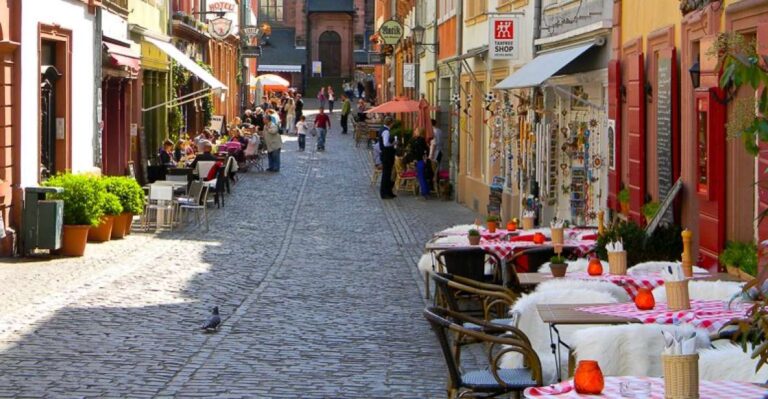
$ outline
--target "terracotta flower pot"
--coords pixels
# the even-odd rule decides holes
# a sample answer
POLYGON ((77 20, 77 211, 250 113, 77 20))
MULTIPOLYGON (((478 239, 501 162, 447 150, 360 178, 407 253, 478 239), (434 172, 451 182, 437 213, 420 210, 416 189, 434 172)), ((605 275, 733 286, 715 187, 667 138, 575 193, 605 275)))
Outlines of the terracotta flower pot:
POLYGON ((102 219, 102 221, 100 225, 91 228, 88 232, 88 241, 97 242, 104 242, 109 241, 113 228, 115 216, 111 215, 105 215, 102 219))
POLYGON ((472 245, 479 245, 481 237, 478 235, 476 236, 468 236, 469 243, 472 245))
POLYGON ((567 271, 568 264, 567 263, 559 264, 555 263, 551 263, 550 266, 551 274, 554 275, 552 276, 557 278, 564 277, 567 271))
POLYGON ((62 246, 59 253, 64 256, 82 256, 84 253, 88 237, 88 233, 91 227, 90 225, 63 225, 62 242, 62 246))
POLYGON ((739 269, 738 267, 730 265, 726 265, 727 272, 729 275, 736 276, 736 277, 740 276, 739 269))
POLYGON ((125 231, 125 235, 130 235, 132 226, 133 218, 134 215, 131 213, 123 213, 122 216, 126 218, 125 231))
POLYGON ((126 226, 130 218, 126 218, 126 214, 127 215, 133 216, 129 213, 123 213, 114 217, 114 223, 113 228, 111 234, 111 239, 117 239, 122 238, 126 235, 126 231, 130 228, 126 226))
POLYGON ((629 216, 630 208, 629 203, 627 202, 621 202, 620 205, 621 212, 623 215, 628 217, 629 216))
POLYGON ((487 224, 487 228, 490 233, 495 233, 497 228, 497 222, 493 221, 488 221, 487 224))

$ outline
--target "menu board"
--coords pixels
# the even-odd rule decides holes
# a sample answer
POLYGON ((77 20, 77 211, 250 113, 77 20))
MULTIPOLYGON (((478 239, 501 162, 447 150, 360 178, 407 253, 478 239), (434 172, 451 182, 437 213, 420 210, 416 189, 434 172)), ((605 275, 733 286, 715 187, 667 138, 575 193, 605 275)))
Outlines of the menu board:
MULTIPOLYGON (((657 142, 656 144, 658 172, 658 182, 659 198, 666 198, 672 187, 673 183, 673 153, 672 86, 672 64, 670 58, 659 58, 658 62, 657 77, 657 89, 655 94, 656 106, 656 124, 657 142)), ((672 208, 668 208, 662 219, 669 222, 673 222, 672 208)))

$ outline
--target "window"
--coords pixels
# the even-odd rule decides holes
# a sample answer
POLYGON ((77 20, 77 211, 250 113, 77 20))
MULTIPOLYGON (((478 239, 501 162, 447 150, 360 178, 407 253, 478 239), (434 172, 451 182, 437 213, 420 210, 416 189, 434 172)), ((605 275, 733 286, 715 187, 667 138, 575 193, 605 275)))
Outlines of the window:
POLYGON ((364 50, 364 35, 360 34, 355 34, 354 37, 354 50, 364 50))
POLYGON ((259 9, 259 20, 266 21, 272 21, 283 22, 283 0, 262 0, 259 9))
POLYGON ((439 18, 444 19, 454 15, 455 11, 456 4, 456 0, 439 0, 439 4, 438 13, 439 18))

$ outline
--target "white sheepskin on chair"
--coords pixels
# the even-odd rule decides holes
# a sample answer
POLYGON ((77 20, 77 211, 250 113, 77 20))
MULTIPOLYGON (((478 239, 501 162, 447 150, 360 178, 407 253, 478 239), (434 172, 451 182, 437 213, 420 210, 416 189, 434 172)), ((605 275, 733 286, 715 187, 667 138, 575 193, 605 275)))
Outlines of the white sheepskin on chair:
POLYGON ((478 226, 473 224, 464 224, 460 225, 456 225, 443 230, 437 234, 466 234, 469 230, 478 228, 478 226))
POLYGON ((433 270, 433 266, 432 255, 429 253, 427 253, 422 255, 417 265, 417 266, 419 270, 422 274, 430 272, 433 270))
MULTIPOLYGON (((552 354, 550 344, 549 325, 542 322, 535 305, 542 304, 552 304, 575 303, 585 304, 594 303, 617 303, 616 299, 608 293, 582 289, 564 289, 557 291, 550 291, 536 292, 522 296, 513 307, 511 313, 517 317, 518 328, 526 334, 530 341, 541 362, 544 380, 544 384, 550 384, 556 381, 556 371, 554 358, 552 354)), ((561 325, 557 327, 564 342, 570 342, 573 332, 588 327, 580 325, 561 325)), ((507 354, 501 363, 501 367, 508 368, 516 368, 522 366, 522 356, 515 354, 507 354)), ((567 355, 565 355, 560 366, 564 376, 567 372, 567 355)))
MULTIPOLYGON (((580 272, 586 272, 589 264, 589 259, 584 258, 580 258, 573 261, 567 261, 568 266, 567 272, 571 272, 575 273, 580 272)), ((539 268, 538 272, 540 273, 551 274, 550 262, 546 262, 539 268)), ((608 262, 601 261, 604 270, 608 271, 608 262)))
POLYGON ((607 293, 613 297, 619 302, 630 302, 631 299, 626 290, 619 286, 608 281, 596 280, 555 279, 553 279, 540 283, 535 291, 537 292, 566 290, 571 289, 581 289, 597 291, 607 293))
POLYGON ((690 336, 695 330, 697 335, 697 350, 711 347, 706 330, 698 330, 688 325, 630 324, 615 326, 605 326, 583 329, 574 333, 569 342, 574 350, 575 360, 596 360, 604 374, 610 376, 619 376, 623 375, 660 377, 663 373, 661 362, 661 354, 664 348, 665 342, 661 331, 675 331, 684 336, 690 336))
POLYGON ((464 235, 453 235, 451 236, 438 237, 434 241, 435 244, 467 244, 469 239, 464 235))
MULTIPOLYGON (((665 268, 670 265, 681 264, 681 262, 657 261, 650 261, 636 264, 628 269, 627 274, 630 275, 642 274, 660 272, 665 268)), ((709 272, 707 270, 693 265, 693 274, 706 274, 709 272)))
MULTIPOLYGON (((700 300, 719 300, 728 301, 735 295, 741 292, 743 283, 723 281, 694 281, 689 281, 689 298, 700 300)), ((654 299, 658 302, 666 302, 666 289, 662 285, 653 290, 654 299)))
POLYGON ((763 366, 756 374, 755 370, 757 363, 757 359, 750 359, 751 348, 747 347, 750 353, 744 353, 740 347, 733 344, 729 343, 716 349, 707 349, 700 352, 699 365, 699 376, 700 380, 708 380, 715 381, 719 380, 742 381, 757 383, 765 383, 768 379, 768 366, 763 366))

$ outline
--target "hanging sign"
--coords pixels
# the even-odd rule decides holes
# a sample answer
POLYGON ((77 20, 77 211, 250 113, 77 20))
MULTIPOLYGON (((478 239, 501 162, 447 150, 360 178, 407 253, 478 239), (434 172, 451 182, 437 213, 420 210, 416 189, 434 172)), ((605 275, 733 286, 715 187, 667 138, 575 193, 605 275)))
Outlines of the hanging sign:
POLYGON ((312 74, 315 75, 321 75, 322 73, 322 62, 320 61, 312 61, 312 74))
POLYGON ((400 40, 403 35, 403 26, 398 21, 394 20, 389 20, 384 22, 379 29, 378 33, 382 40, 383 44, 388 45, 396 45, 400 40))
POLYGON ((492 19, 490 23, 489 36, 489 59, 505 59, 512 60, 517 59, 519 55, 518 42, 518 38, 521 26, 520 19, 516 17, 506 17, 500 18, 492 19))
POLYGON ((208 3, 207 11, 213 14, 208 14, 209 32, 214 39, 222 40, 229 36, 232 32, 236 32, 240 29, 236 22, 238 15, 237 13, 238 7, 234 0, 218 0, 208 3))

